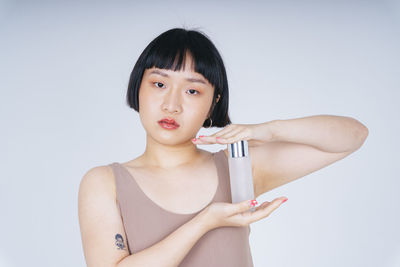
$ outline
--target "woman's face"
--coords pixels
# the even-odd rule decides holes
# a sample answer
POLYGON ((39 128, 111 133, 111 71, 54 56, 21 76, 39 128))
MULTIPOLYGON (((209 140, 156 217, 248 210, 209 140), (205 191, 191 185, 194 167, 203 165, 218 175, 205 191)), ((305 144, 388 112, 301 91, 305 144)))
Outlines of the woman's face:
POLYGON ((156 68, 146 69, 144 73, 139 91, 139 113, 141 121, 147 133, 154 139, 161 143, 167 143, 171 145, 190 141, 202 126, 204 121, 208 118, 214 92, 214 87, 200 74, 193 71, 190 67, 189 59, 187 56, 186 60, 187 64, 184 71, 176 71, 156 68), (178 128, 172 130, 163 128, 158 121, 166 117, 172 118, 179 124, 178 128))

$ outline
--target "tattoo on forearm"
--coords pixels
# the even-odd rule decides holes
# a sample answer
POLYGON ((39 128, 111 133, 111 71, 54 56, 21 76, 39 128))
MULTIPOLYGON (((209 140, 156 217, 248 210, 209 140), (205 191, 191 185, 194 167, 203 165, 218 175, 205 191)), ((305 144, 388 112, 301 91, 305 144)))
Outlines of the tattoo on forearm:
POLYGON ((117 247, 117 249, 124 250, 126 250, 126 248, 124 244, 122 235, 120 234, 116 234, 115 237, 115 241, 116 239, 115 243, 117 247))

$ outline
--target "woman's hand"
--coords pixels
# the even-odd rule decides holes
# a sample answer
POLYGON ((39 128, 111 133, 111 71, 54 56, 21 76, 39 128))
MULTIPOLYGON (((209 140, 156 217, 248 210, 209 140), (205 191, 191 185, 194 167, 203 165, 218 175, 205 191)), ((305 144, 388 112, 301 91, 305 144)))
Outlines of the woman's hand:
POLYGON ((237 142, 241 140, 247 140, 249 146, 258 146, 263 144, 267 142, 273 141, 273 136, 270 123, 268 122, 258 124, 230 124, 221 130, 209 136, 205 136, 201 135, 197 138, 192 139, 192 143, 200 145, 205 144, 228 144, 237 142))
POLYGON ((284 202, 288 199, 285 197, 279 197, 270 202, 266 201, 257 207, 254 212, 250 210, 253 205, 251 205, 252 200, 248 200, 237 203, 214 202, 209 205, 202 211, 199 214, 202 218, 203 223, 207 230, 211 230, 215 228, 227 226, 232 226, 241 227, 246 226, 252 223, 268 216, 284 202))

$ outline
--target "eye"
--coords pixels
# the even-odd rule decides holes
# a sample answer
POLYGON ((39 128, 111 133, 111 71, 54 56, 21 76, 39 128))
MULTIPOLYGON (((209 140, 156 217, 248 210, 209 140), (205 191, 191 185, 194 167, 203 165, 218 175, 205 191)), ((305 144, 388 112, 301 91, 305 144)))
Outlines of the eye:
POLYGON ((159 82, 155 82, 152 84, 156 84, 156 87, 159 88, 161 88, 157 86, 157 84, 159 84, 163 85, 164 84, 159 82))
MULTIPOLYGON (((199 91, 198 91, 194 89, 190 89, 187 91, 193 91, 198 92, 196 94, 199 94, 199 91)), ((190 95, 196 95, 194 94, 192 94, 190 95)))

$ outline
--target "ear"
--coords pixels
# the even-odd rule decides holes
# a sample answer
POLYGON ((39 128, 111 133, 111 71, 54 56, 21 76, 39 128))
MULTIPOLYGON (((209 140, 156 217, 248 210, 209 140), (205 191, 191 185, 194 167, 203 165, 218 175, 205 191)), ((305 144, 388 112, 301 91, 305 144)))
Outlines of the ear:
POLYGON ((216 102, 217 104, 220 98, 220 94, 218 94, 218 96, 216 100, 216 102))
MULTIPOLYGON (((220 98, 220 94, 218 94, 218 97, 216 98, 216 102, 217 104, 220 98)), ((207 118, 210 117, 211 113, 211 110, 210 110, 207 116, 207 118)))

